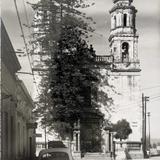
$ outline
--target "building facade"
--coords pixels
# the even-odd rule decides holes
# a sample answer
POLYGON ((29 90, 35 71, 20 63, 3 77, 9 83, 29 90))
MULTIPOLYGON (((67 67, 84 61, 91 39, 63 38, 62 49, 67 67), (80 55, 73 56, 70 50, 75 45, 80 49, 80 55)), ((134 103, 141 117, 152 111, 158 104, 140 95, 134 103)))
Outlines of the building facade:
POLYGON ((33 118, 32 112, 34 105, 32 100, 25 86, 21 80, 16 76, 16 73, 21 67, 17 58, 14 50, 6 30, 2 22, 1 29, 1 35, 2 39, 1 48, 1 77, 2 75, 1 82, 1 109, 1 140, 2 160, 17 160, 24 159, 22 160, 30 159, 34 157, 35 149, 35 129, 36 125, 33 118))
POLYGON ((115 90, 117 94, 113 93, 112 95, 114 102, 115 112, 112 117, 113 121, 122 120, 120 119, 125 119, 129 122, 132 129, 132 133, 129 137, 129 140, 134 141, 141 141, 141 104, 140 81, 140 74, 141 70, 140 67, 140 63, 138 55, 138 36, 136 28, 136 16, 137 10, 132 4, 133 0, 113 0, 114 6, 110 11, 111 17, 111 29, 109 39, 110 49, 110 53, 114 58, 113 68, 110 73, 111 77, 111 84, 115 85, 115 90))

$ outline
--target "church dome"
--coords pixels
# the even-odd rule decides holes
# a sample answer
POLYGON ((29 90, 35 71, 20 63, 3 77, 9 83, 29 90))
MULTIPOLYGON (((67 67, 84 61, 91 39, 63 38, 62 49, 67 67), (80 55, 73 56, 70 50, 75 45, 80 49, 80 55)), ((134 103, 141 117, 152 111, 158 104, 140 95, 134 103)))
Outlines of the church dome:
POLYGON ((113 3, 120 2, 118 1, 124 2, 122 1, 126 2, 126 1, 130 3, 134 2, 132 1, 134 0, 113 0, 113 3))

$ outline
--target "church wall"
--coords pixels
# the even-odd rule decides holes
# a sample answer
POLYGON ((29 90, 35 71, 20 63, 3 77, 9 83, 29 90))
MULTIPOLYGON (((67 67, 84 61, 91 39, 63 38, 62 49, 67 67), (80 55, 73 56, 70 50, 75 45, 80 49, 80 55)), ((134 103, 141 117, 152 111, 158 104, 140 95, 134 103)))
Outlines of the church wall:
POLYGON ((126 119, 129 122, 132 129, 133 133, 130 135, 129 140, 140 141, 141 139, 141 102, 140 85, 139 87, 140 81, 140 75, 134 75, 130 74, 126 75, 120 74, 120 73, 116 75, 113 73, 112 72, 111 79, 112 77, 112 81, 111 83, 115 86, 115 90, 119 93, 119 95, 112 93, 112 96, 114 101, 115 113, 113 113, 112 118, 113 121, 115 122, 122 119, 126 119))

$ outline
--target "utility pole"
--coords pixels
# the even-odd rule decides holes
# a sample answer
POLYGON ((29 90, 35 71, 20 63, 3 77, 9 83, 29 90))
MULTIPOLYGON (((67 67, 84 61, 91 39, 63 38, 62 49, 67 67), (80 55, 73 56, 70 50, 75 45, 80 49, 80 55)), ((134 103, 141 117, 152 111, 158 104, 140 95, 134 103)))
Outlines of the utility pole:
POLYGON ((142 147, 144 157, 145 155, 145 151, 144 138, 144 121, 145 123, 144 119, 145 121, 144 112, 144 95, 142 92, 142 147))
POLYGON ((147 147, 146 138, 146 128, 147 124, 146 126, 147 120, 146 122, 147 117, 146 119, 147 113, 147 102, 149 101, 149 97, 145 96, 144 99, 144 104, 145 108, 144 112, 145 116, 145 128, 144 133, 145 131, 144 135, 145 149, 145 158, 147 158, 147 150, 146 145, 147 147))
POLYGON ((150 130, 150 112, 147 113, 148 119, 148 126, 149 138, 149 157, 150 155, 150 151, 151 143, 150 130))
POLYGON ((144 158, 147 158, 146 143, 146 121, 147 107, 147 101, 149 101, 149 97, 143 95, 145 94, 142 94, 142 95, 142 144, 143 150, 144 158))
MULTIPOLYGON (((46 121, 46 117, 47 119, 46 114, 44 118, 45 118, 45 130, 44 128, 45 136, 45 150, 47 147, 47 134, 46 121)), ((46 107, 46 102, 47 104, 46 98, 46 94, 45 97, 45 109, 46 107)))

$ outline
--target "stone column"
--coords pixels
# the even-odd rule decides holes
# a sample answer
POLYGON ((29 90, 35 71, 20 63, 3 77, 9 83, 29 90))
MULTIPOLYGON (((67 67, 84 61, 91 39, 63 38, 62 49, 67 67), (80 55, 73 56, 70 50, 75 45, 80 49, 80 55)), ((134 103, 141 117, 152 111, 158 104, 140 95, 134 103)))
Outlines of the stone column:
POLYGON ((123 24, 123 14, 120 14, 120 25, 122 28, 123 24))
POLYGON ((81 159, 81 154, 80 139, 80 122, 78 119, 77 123, 74 124, 73 139, 74 143, 73 141, 74 144, 73 151, 73 157, 76 159, 81 159))
POLYGON ((131 13, 130 18, 130 26, 133 27, 133 15, 131 13))
POLYGON ((111 21, 111 29, 114 29, 115 26, 114 21, 114 16, 112 16, 111 21))
POLYGON ((109 131, 106 131, 106 140, 107 138, 106 142, 107 140, 106 145, 106 151, 109 152, 110 151, 109 147, 110 149, 109 144, 110 146, 110 140, 109 131))
POLYGON ((127 26, 130 26, 130 16, 131 15, 127 14, 127 26))
POLYGON ((120 24, 120 14, 118 12, 117 17, 117 25, 119 28, 120 24))
POLYGON ((110 135, 111 145, 110 143, 111 147, 111 149, 110 147, 112 154, 113 152, 113 133, 112 131, 110 135))
POLYGON ((78 152, 80 152, 80 131, 76 134, 78 134, 78 143, 77 141, 78 145, 78 152))

